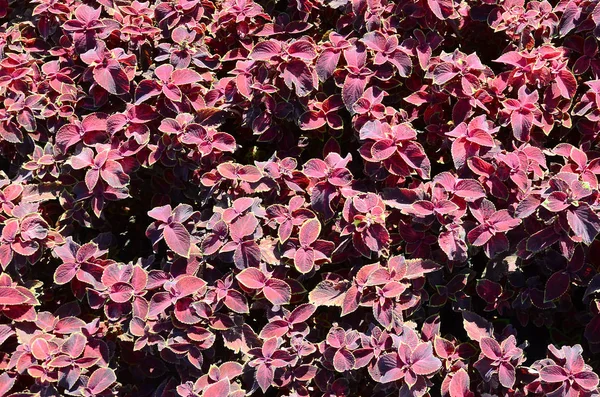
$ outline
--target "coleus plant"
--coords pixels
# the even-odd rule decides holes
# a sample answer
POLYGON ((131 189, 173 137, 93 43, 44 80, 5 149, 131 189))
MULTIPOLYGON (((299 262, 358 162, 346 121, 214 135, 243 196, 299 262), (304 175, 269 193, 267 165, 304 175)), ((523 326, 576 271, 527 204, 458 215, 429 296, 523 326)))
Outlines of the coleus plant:
POLYGON ((239 397, 252 394, 291 396, 597 396, 600 342, 600 265, 598 258, 600 223, 600 51, 600 9, 597 1, 305 0, 271 2, 258 0, 0 1, 0 396, 130 396, 239 397))

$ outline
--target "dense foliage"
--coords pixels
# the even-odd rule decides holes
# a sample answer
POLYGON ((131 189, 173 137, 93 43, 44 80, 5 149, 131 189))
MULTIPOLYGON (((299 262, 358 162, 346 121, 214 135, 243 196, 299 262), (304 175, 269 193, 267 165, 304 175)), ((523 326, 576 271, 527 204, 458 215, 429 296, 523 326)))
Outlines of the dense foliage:
POLYGON ((148 396, 217 397, 254 395, 305 396, 599 396, 600 342, 600 152, 600 5, 597 0, 214 0, 0 0, 0 396, 148 396))

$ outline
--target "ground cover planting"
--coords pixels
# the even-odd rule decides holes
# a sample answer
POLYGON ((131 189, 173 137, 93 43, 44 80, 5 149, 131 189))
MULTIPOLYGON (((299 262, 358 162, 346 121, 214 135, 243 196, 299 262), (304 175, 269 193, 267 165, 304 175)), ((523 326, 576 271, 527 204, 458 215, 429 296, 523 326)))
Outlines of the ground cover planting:
POLYGON ((591 397, 599 395, 600 343, 600 151, 600 3, 588 0, 161 0, 0 0, 0 396, 63 396, 218 397, 255 395, 299 397, 392 396, 510 396, 591 397))

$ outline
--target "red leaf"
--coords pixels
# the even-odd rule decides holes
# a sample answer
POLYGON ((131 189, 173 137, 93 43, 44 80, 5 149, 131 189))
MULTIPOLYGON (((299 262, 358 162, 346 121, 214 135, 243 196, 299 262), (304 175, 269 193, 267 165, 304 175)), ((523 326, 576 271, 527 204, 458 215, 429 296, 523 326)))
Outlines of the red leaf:
POLYGON ((318 75, 320 81, 324 82, 330 77, 332 76, 338 64, 340 59, 341 53, 330 50, 324 50, 321 54, 317 60, 315 68, 318 75))
POLYGON ((544 297, 545 302, 552 301, 559 298, 567 292, 571 281, 569 274, 565 272, 557 272, 551 275, 546 283, 544 297))
POLYGON ((600 231, 600 218, 586 203, 580 203, 579 207, 573 210, 569 210, 567 213, 567 219, 569 225, 577 237, 580 237, 585 244, 589 245, 593 242, 600 231))
POLYGON ((315 58, 317 54, 314 45, 310 42, 306 40, 297 40, 290 45, 287 50, 288 54, 297 58, 307 60, 311 60, 315 58))
POLYGON ((252 240, 247 240, 238 245, 235 250, 233 258, 235 266, 241 269, 242 268, 255 267, 260 264, 261 254, 260 248, 257 243, 252 240))
POLYGON ((281 50, 281 44, 276 40, 268 40, 259 43, 255 45, 250 54, 249 57, 254 60, 263 61, 267 61, 274 57, 280 54, 281 50))
POLYGON ((485 303, 492 303, 496 301, 500 297, 502 293, 502 286, 499 284, 487 279, 482 279, 477 281, 476 290, 479 296, 487 302, 485 303))
POLYGON ((297 96, 302 97, 306 96, 312 92, 315 88, 317 83, 316 81, 316 77, 308 66, 302 60, 292 60, 286 64, 281 75, 287 87, 291 89, 294 88, 297 96))
POLYGON ((124 71, 117 65, 110 65, 106 66, 98 66, 94 68, 93 73, 94 79, 98 85, 99 85, 112 95, 121 95, 129 92, 129 87, 130 85, 128 77, 124 71))
POLYGON ((365 90, 367 83, 367 78, 363 76, 354 76, 349 74, 346 78, 342 88, 342 98, 345 105, 348 110, 352 112, 352 106, 363 94, 365 90))

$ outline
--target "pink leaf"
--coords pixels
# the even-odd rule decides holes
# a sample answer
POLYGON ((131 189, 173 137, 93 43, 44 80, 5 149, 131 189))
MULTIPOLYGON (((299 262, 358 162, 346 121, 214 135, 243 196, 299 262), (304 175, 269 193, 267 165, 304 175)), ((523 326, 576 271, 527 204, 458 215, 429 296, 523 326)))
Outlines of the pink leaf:
POLYGON ((300 305, 290 314, 289 319, 290 323, 294 324, 298 324, 306 321, 313 315, 316 310, 316 306, 310 304, 304 304, 300 305))
POLYGON ((299 125, 301 129, 306 130, 311 130, 318 129, 326 125, 327 122, 324 115, 320 112, 316 112, 308 111, 301 115, 299 119, 299 125))
POLYGON ((567 212, 567 217, 568 223, 576 236, 580 237, 585 244, 589 245, 593 242, 600 231, 600 218, 587 204, 581 203, 578 208, 567 212))
POLYGON ((378 369, 382 376, 380 382, 382 383, 386 383, 399 380, 403 378, 407 370, 401 368, 404 364, 400 361, 398 353, 388 353, 382 355, 377 362, 378 369))
POLYGON ((333 358, 333 363, 334 367, 337 372, 345 372, 353 369, 356 363, 356 359, 352 353, 344 348, 338 350, 335 354, 333 358))
POLYGON ((205 397, 225 397, 229 396, 230 388, 230 383, 229 379, 225 378, 215 383, 210 385, 204 389, 202 396, 205 397))
POLYGON ((303 247, 307 247, 316 241, 321 231, 321 225, 318 219, 314 218, 308 220, 300 227, 299 238, 300 243, 303 247))
POLYGON ((134 291, 132 286, 126 283, 120 282, 111 286, 110 291, 110 297, 113 302, 120 303, 124 303, 130 301, 133 295, 134 291))
POLYGON ((8 395, 8 393, 12 388, 14 385, 17 378, 17 377, 18 376, 9 374, 9 372, 5 372, 0 375, 0 395, 8 395))
POLYGON ((335 282, 330 280, 325 280, 318 284, 313 291, 310 292, 309 297, 310 302, 317 306, 341 306, 344 296, 344 284, 335 282))
POLYGON ((273 374, 273 370, 265 364, 260 364, 257 369, 255 377, 257 382, 263 393, 270 387, 273 380, 274 375, 273 374))
POLYGON ((485 191, 481 184, 475 180, 471 179, 465 179, 458 181, 454 189, 454 194, 465 199, 470 202, 477 200, 477 199, 485 197, 486 195, 485 191))
POLYGON ((262 271, 256 268, 246 268, 236 276, 236 279, 243 285, 248 288, 253 289, 261 289, 264 287, 267 280, 266 276, 262 272, 262 271))
POLYGON ((599 383, 599 379, 597 374, 591 371, 581 371, 573 376, 576 384, 581 388, 587 391, 593 391, 597 389, 599 383))
POLYGON ((502 385, 507 388, 513 388, 516 378, 515 369, 511 363, 507 362, 502 362, 498 368, 498 374, 499 380, 502 385))
POLYGON ((237 313, 248 313, 249 310, 247 301, 245 295, 237 291, 233 290, 229 290, 225 298, 224 303, 229 309, 237 313))
POLYGON ((451 16, 454 12, 453 7, 453 0, 427 0, 427 4, 430 8, 433 14, 440 20, 444 20, 451 16))
POLYGON ((179 86, 180 85, 191 84, 196 83, 202 80, 201 75, 197 72, 193 70, 189 69, 179 69, 174 71, 171 75, 171 79, 172 83, 179 86))
POLYGON ((167 204, 167 205, 156 207, 149 211, 148 214, 151 218, 158 220, 164 223, 167 223, 172 212, 172 210, 171 206, 167 204))
POLYGON ((87 338, 81 333, 75 333, 70 336, 65 341, 61 346, 61 352, 67 354, 73 358, 79 357, 83 352, 87 342, 87 338))
POLYGON ((158 292, 160 293, 155 293, 150 301, 148 314, 149 318, 154 318, 165 311, 168 307, 172 305, 170 294, 167 292, 158 292))
POLYGON ((115 383, 117 379, 115 374, 113 370, 109 368, 99 368, 93 372, 88 381, 87 387, 95 394, 99 394, 106 390, 110 386, 115 383))
POLYGON ((449 387, 449 391, 450 397, 466 397, 470 395, 470 391, 469 389, 470 385, 470 381, 468 373, 461 367, 452 377, 449 387))
POLYGON ((25 303, 29 300, 27 296, 20 292, 16 288, 10 287, 6 287, 0 286, 0 305, 19 305, 25 303))
POLYGON ((326 178, 329 167, 323 160, 317 159, 310 159, 305 163, 303 171, 306 176, 314 178, 326 178))
POLYGON ((549 383, 562 383, 567 379, 568 375, 563 368, 557 365, 550 365, 543 367, 540 371, 540 377, 542 381, 549 383))
POLYGON ((314 254, 314 250, 310 248, 298 248, 294 255, 294 264, 297 270, 301 273, 305 274, 310 272, 313 268, 315 259, 314 254))
POLYGON ((243 242, 236 247, 233 258, 235 263, 236 267, 240 268, 255 267, 259 265, 261 257, 260 247, 253 240, 249 240, 243 242))
MULTIPOLYGON (((458 72, 454 70, 453 65, 446 63, 442 63, 437 65, 433 71, 433 82, 438 85, 442 85, 446 83, 451 80, 458 75, 458 72)), ((436 1, 434 0, 428 0, 431 1, 436 1)))
POLYGON ((193 299, 187 297, 178 300, 175 305, 174 314, 178 321, 184 324, 189 325, 197 324, 202 319, 197 314, 192 308, 193 299))
POLYGON ((290 287, 287 283, 282 280, 276 279, 269 279, 264 287, 263 292, 267 300, 268 300, 274 305, 281 305, 289 303, 291 296, 292 291, 290 287))
POLYGON ((161 94, 161 88, 158 83, 152 80, 142 80, 138 85, 135 92, 136 104, 140 104, 151 98, 155 97, 161 94))
POLYGON ((241 180, 248 182, 258 182, 262 177, 262 175, 260 171, 256 167, 247 165, 242 167, 238 170, 238 175, 241 180))
POLYGON ((385 139, 383 140, 379 140, 375 142, 371 148, 371 154, 374 160, 381 161, 385 160, 392 156, 396 152, 397 148, 395 144, 389 139, 385 139))
POLYGON ((479 342, 483 338, 490 338, 493 334, 493 329, 491 324, 486 320, 480 316, 472 312, 463 311, 463 325, 470 339, 479 342))
POLYGON ((497 341, 491 338, 487 337, 483 337, 479 342, 482 353, 488 358, 492 360, 499 360, 502 356, 502 350, 500 346, 497 341))
POLYGON ((206 286, 206 281, 194 276, 180 276, 177 280, 175 284, 175 288, 177 292, 179 297, 189 296, 195 294, 206 286))
POLYGON ((533 124, 534 117, 532 113, 528 111, 514 111, 511 115, 511 123, 513 131, 514 137, 520 141, 525 142, 529 141, 529 137, 533 124))
POLYGON ((433 354, 432 346, 430 342, 419 344, 413 351, 411 355, 411 370, 418 375, 429 375, 437 371, 441 368, 441 361, 436 357, 433 354))
POLYGON ((283 320, 275 320, 268 323, 262 330, 259 336, 264 339, 274 338, 281 337, 286 334, 289 330, 288 322, 283 320))
POLYGON ((79 142, 82 138, 80 129, 76 125, 68 124, 61 127, 58 131, 56 135, 56 144, 60 146, 65 150, 79 142))
POLYGON ((164 238, 169 248, 179 255, 186 258, 189 257, 191 246, 191 237, 189 233, 185 227, 179 223, 173 223, 164 227, 164 238))

